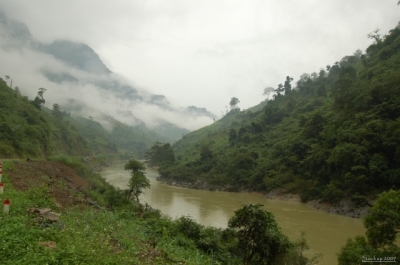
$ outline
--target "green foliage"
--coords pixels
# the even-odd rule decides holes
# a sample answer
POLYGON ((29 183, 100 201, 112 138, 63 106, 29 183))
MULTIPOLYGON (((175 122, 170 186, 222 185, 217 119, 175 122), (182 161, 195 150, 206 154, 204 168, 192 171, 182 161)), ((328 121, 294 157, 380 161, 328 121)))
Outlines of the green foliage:
POLYGON ((261 205, 248 204, 236 211, 234 216, 229 221, 228 225, 229 227, 237 230, 238 244, 238 249, 242 256, 243 264, 268 264, 273 263, 288 252, 291 245, 287 237, 282 234, 271 212, 260 209, 261 205))
POLYGON ((84 164, 79 157, 72 157, 67 155, 61 154, 60 155, 49 157, 48 160, 52 161, 56 161, 66 165, 76 170, 80 173, 83 173, 84 168, 85 170, 85 166, 84 164))
POLYGON ((355 265, 362 264, 362 258, 363 256, 370 257, 374 257, 377 253, 378 255, 377 251, 372 248, 367 242, 364 236, 358 236, 354 239, 350 238, 348 239, 345 246, 343 247, 342 248, 338 255, 338 264, 341 265, 355 265))
POLYGON ((200 161, 205 162, 211 162, 209 161, 213 159, 213 154, 209 147, 207 145, 203 145, 201 148, 200 153, 200 161))
POLYGON ((134 159, 130 160, 129 160, 127 164, 125 164, 124 169, 126 170, 130 170, 131 172, 132 173, 139 172, 143 173, 145 169, 145 168, 144 164, 134 159))
POLYGON ((129 170, 131 173, 131 177, 129 180, 128 185, 129 187, 127 199, 129 200, 130 199, 132 195, 134 195, 139 206, 141 207, 141 205, 139 199, 139 195, 142 194, 144 189, 146 189, 150 188, 150 182, 145 175, 144 170, 145 170, 145 166, 140 162, 136 160, 133 159, 128 161, 128 163, 124 166, 125 170, 129 170))
POLYGON ((149 166, 154 166, 169 165, 173 164, 175 161, 175 157, 174 152, 170 144, 168 143, 162 144, 164 143, 157 142, 146 152, 145 157, 146 160, 147 158, 149 166))
POLYGON ((391 191, 382 193, 374 204, 369 213, 365 218, 364 224, 367 229, 367 236, 368 240, 372 246, 377 247, 381 247, 387 245, 392 245, 396 239, 400 230, 400 191, 389 190, 391 191))
POLYGON ((93 120, 80 117, 72 117, 74 118, 63 116, 66 121, 70 122, 71 126, 75 127, 81 136, 84 137, 95 154, 99 154, 116 155, 118 151, 116 142, 110 134, 103 127, 100 123, 93 120))
POLYGON ((391 257, 398 257, 400 253, 400 248, 395 242, 400 231, 400 191, 396 191, 390 190, 390 191, 382 193, 374 204, 370 211, 366 216, 364 220, 364 225, 367 230, 366 234, 367 238, 363 236, 359 236, 354 239, 349 238, 346 244, 338 254, 338 260, 339 264, 362 264, 362 257, 374 257, 378 258, 391 257))
POLYGON ((8 87, 6 83, 0 79, 0 155, 11 158, 18 157, 42 158, 60 153, 65 153, 71 155, 89 155, 91 152, 86 142, 69 123, 63 122, 59 119, 55 119, 48 114, 49 110, 43 106, 44 101, 43 96, 45 89, 43 88, 39 89, 37 98, 33 102, 22 96, 17 92, 8 87))
POLYGON ((237 133, 235 129, 231 128, 229 132, 229 142, 231 145, 232 146, 233 146, 237 138, 237 133))
POLYGON ((301 230, 300 236, 301 237, 294 242, 292 247, 289 252, 285 257, 283 260, 284 264, 308 265, 313 265, 318 264, 318 261, 322 258, 322 254, 318 253, 316 254, 310 258, 305 255, 305 252, 310 249, 309 248, 308 242, 305 236, 305 232, 301 230))
POLYGON ((0 248, 1 264, 9 265, 20 264, 177 264, 181 263, 188 264, 210 264, 210 258, 194 246, 194 250, 180 247, 174 238, 167 233, 172 229, 174 222, 166 218, 140 220, 131 216, 127 218, 122 217, 122 210, 115 213, 108 211, 99 211, 76 209, 70 209, 61 213, 60 221, 54 225, 43 228, 35 216, 26 214, 29 207, 48 207, 57 211, 54 203, 49 196, 48 190, 44 187, 32 189, 26 192, 19 192, 14 190, 5 173, 3 180, 8 186, 3 195, 11 198, 10 214, 6 216, 0 213, 0 232, 1 244, 0 248), (159 237, 150 239, 155 234, 159 237))
MULTIPOLYGON (((79 175, 88 181, 90 189, 85 191, 85 194, 94 199, 101 205, 115 207, 123 207, 130 204, 125 192, 117 189, 106 181, 100 174, 94 173, 91 165, 86 165, 81 158, 77 157, 72 157, 65 155, 59 155, 47 158, 51 161, 56 161, 64 164, 76 170, 79 175)), ((92 161, 96 166, 103 161, 104 158, 100 157, 99 161, 96 162, 94 157, 92 161)))
POLYGON ((37 95, 33 101, 31 101, 31 102, 35 108, 36 108, 40 111, 44 105, 45 101, 44 96, 43 98, 44 92, 47 90, 44 88, 39 88, 38 94, 37 95))
POLYGON ((55 119, 60 122, 61 122, 63 117, 63 112, 62 114, 60 106, 56 103, 54 104, 53 105, 52 114, 55 119))
POLYGON ((124 158, 129 158, 133 156, 136 157, 143 157, 146 151, 151 145, 154 141, 154 138, 148 139, 145 133, 140 133, 133 128, 122 124, 116 124, 113 128, 111 134, 112 139, 116 142, 121 149, 126 150, 132 153, 124 158))
POLYGON ((189 217, 181 216, 177 221, 177 226, 178 232, 182 233, 183 234, 187 237, 193 240, 199 240, 202 227, 192 219, 189 217))
POLYGON ((286 80, 284 83, 284 87, 285 95, 291 92, 291 88, 292 88, 290 83, 291 83, 292 80, 293 82, 293 78, 288 76, 287 75, 286 80))
MULTIPOLYGON (((46 89, 40 87, 36 97, 32 100, 22 96, 19 91, 12 89, 0 78, 0 155, 8 157, 19 157, 42 158, 62 153, 72 156, 89 156, 93 154, 104 154, 114 156, 120 151, 122 158, 143 157, 146 150, 157 140, 170 140, 148 129, 143 125, 133 127, 125 125, 106 115, 102 116, 103 124, 109 125, 109 132, 100 123, 93 120, 80 117, 71 117, 70 113, 61 110, 60 105, 54 103, 51 110, 44 106, 45 101, 44 96, 46 89)), ((80 106, 71 107, 72 103, 62 107, 62 109, 72 111, 79 111, 80 106)))

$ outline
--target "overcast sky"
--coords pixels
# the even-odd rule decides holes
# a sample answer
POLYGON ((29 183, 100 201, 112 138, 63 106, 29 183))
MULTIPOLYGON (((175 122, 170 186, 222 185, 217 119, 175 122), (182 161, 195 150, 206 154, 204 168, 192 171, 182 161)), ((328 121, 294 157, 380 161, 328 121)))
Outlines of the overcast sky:
POLYGON ((9 17, 26 23, 37 40, 44 42, 51 42, 56 39, 67 39, 88 44, 98 53, 103 61, 112 71, 120 74, 132 82, 134 86, 158 94, 163 94, 174 104, 181 106, 193 105, 206 108, 219 116, 234 95, 240 100, 239 108, 246 109, 257 104, 264 99, 262 95, 264 88, 270 86, 276 87, 288 75, 297 80, 301 74, 316 72, 358 49, 365 50, 371 42, 366 35, 379 27, 383 35, 396 26, 400 18, 400 8, 395 0, 218 0, 116 0, 112 1, 88 0, 5 0, 0 2, 0 7, 9 17))

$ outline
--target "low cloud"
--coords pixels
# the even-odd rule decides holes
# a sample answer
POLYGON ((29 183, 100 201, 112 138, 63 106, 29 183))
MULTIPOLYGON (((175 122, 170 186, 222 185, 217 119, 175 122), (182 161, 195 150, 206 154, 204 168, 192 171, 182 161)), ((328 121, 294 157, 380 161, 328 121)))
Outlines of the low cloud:
MULTIPOLYGON (((121 82, 125 81, 138 90, 146 101, 149 94, 164 94, 173 107, 169 109, 153 107, 146 112, 177 118, 176 123, 187 126, 186 119, 174 113, 178 106, 193 105, 206 108, 217 114, 221 113, 232 97, 238 97, 242 109, 252 107, 266 98, 262 94, 265 87, 275 87, 285 81, 286 76, 294 77, 294 84, 303 73, 318 72, 320 68, 335 62, 359 49, 364 50, 373 42, 366 37, 368 33, 380 27, 382 36, 395 26, 399 19, 397 1, 358 0, 294 1, 225 0, 217 1, 208 0, 198 1, 172 0, 167 2, 158 0, 143 1, 135 0, 98 1, 92 0, 61 0, 57 1, 37 0, 0 1, 0 7, 9 17, 26 23, 36 40, 49 43, 60 38, 87 44, 95 50, 111 71, 121 74, 124 78, 112 76, 121 82)), ((76 86, 91 90, 89 84, 92 77, 76 72, 80 82, 76 86)), ((133 108, 147 124, 152 124, 155 119, 147 113, 133 108)), ((43 77, 35 76, 28 85, 47 86, 43 77)), ((19 73, 8 70, 6 74, 14 75, 15 81, 22 82, 20 78, 16 78, 19 73)), ((93 98, 102 98, 103 92, 99 95, 93 98)), ((35 60, 26 63, 38 64, 35 60)), ((199 128, 204 122, 199 119, 199 128)), ((11 46, 19 46, 18 41, 11 46)), ((92 105, 100 104, 95 100, 92 105)), ((49 83, 49 87, 56 85, 49 83)), ((122 104, 117 100, 115 104, 122 104)))
POLYGON ((42 87, 47 88, 44 97, 46 101, 45 107, 51 108, 53 103, 57 103, 62 107, 71 104, 71 99, 85 104, 90 108, 86 108, 74 113, 87 117, 91 116, 102 123, 106 127, 110 127, 109 123, 105 120, 101 118, 105 114, 110 116, 126 124, 134 126, 144 121, 147 127, 152 128, 163 122, 167 121, 189 130, 194 130, 211 123, 212 119, 208 117, 199 117, 195 115, 191 115, 180 110, 179 106, 173 106, 164 98, 156 98, 154 104, 148 103, 152 98, 152 94, 141 89, 133 90, 132 94, 139 98, 130 98, 118 93, 118 91, 97 86, 96 83, 107 84, 112 84, 116 82, 121 86, 134 87, 117 74, 101 75, 91 74, 66 65, 62 62, 50 55, 32 50, 29 46, 24 46, 14 49, 7 48, 10 40, 0 40, 0 56, 5 63, 2 69, 3 80, 5 75, 11 76, 13 83, 13 87, 18 86, 22 94, 28 96, 31 100, 36 96, 39 88, 42 87), (44 76, 43 72, 60 73, 67 73, 77 80, 68 82, 51 82, 44 76))

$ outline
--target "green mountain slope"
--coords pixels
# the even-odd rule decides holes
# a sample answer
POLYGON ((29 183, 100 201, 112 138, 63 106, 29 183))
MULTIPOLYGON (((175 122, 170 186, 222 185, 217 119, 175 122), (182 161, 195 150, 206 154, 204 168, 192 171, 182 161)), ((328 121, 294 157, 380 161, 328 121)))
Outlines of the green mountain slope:
POLYGON ((300 193, 304 202, 318 197, 330 202, 337 202, 346 196, 362 203, 364 196, 377 193, 392 188, 400 189, 400 29, 396 28, 382 38, 376 35, 375 42, 363 54, 358 51, 354 55, 345 57, 325 70, 309 75, 305 74, 297 81, 295 89, 291 90, 290 79, 284 84, 288 92, 284 95, 278 94, 264 107, 246 111, 233 110, 218 122, 187 135, 173 146, 176 153, 177 162, 170 166, 165 165, 159 169, 163 178, 176 181, 195 182, 203 182, 202 187, 217 188, 232 190, 263 190, 282 189, 288 192, 300 193))
POLYGON ((59 105, 59 113, 54 115, 54 109, 45 108, 38 97, 34 100, 30 100, 26 97, 20 95, 19 91, 10 88, 6 82, 0 79, 0 157, 6 158, 21 157, 42 158, 59 154, 78 156, 102 155, 113 156, 119 154, 126 158, 143 158, 146 150, 150 148, 156 141, 174 142, 170 139, 162 136, 140 124, 136 126, 128 126, 107 115, 100 113, 98 122, 92 117, 87 118, 72 115, 68 111, 72 110, 59 105))
POLYGON ((180 140, 174 144, 174 147, 177 151, 187 145, 195 143, 205 138, 217 133, 222 130, 226 130, 228 128, 232 125, 237 125, 238 121, 237 122, 238 117, 245 116, 249 114, 253 116, 253 112, 260 111, 267 103, 267 101, 262 101, 261 103, 247 110, 240 112, 240 109, 234 109, 229 112, 219 120, 218 120, 211 124, 188 134, 184 135, 181 140, 180 140))
POLYGON ((21 96, 18 91, 11 89, 2 78, 0 80, 0 156, 5 157, 46 157, 50 155, 61 153, 72 155, 88 155, 92 153, 85 139, 67 122, 59 120, 38 109, 38 106, 35 107, 34 101, 30 101, 25 97, 21 96))

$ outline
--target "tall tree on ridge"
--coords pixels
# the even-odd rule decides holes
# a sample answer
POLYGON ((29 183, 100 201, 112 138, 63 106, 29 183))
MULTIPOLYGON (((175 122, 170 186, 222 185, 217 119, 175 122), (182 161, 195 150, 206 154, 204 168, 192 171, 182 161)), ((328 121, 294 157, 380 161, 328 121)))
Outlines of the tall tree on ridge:
POLYGON ((240 101, 239 102, 238 98, 234 97, 232 98, 231 99, 231 100, 229 104, 230 104, 230 108, 233 109, 239 108, 237 106, 237 105, 240 101))

